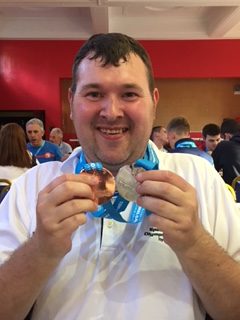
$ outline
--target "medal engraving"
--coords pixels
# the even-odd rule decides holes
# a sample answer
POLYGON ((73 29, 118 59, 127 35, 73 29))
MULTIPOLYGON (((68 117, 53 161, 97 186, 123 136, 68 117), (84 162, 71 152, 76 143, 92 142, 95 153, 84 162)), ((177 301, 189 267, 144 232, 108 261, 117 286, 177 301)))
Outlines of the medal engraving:
POLYGON ((120 195, 125 199, 129 201, 135 202, 137 199, 139 195, 136 191, 136 188, 139 183, 137 182, 135 178, 138 173, 145 171, 145 169, 141 167, 131 167, 127 165, 121 168, 118 173, 116 177, 116 181, 117 189, 120 195))
POLYGON ((93 190, 95 194, 95 195, 98 199, 98 204, 100 205, 104 204, 109 201, 112 197, 115 191, 115 181, 113 176, 110 171, 104 168, 103 167, 101 171, 97 170, 91 170, 85 171, 87 170, 82 170, 81 173, 83 172, 97 176, 99 179, 99 183, 93 190))

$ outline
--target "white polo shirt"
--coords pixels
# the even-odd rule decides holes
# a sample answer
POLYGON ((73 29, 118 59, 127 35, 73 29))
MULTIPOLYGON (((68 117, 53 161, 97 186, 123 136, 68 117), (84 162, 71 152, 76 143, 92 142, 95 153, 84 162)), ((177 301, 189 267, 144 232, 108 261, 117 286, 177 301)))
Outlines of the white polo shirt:
MULTIPOLYGON (((87 213, 87 223, 76 230, 72 236, 72 249, 62 260, 46 284, 36 302, 32 318, 34 320, 101 320, 144 320, 148 319, 179 320, 205 320, 205 312, 197 296, 174 253, 161 239, 159 232, 150 230, 147 217, 139 224, 123 224, 113 220, 94 218, 91 213, 87 213)), ((160 152, 153 146, 159 158, 160 169, 170 170, 182 176, 198 190, 199 208, 199 215, 204 227, 233 258, 240 262, 240 243, 239 239, 240 229, 239 213, 230 193, 219 175, 207 161, 197 156, 185 154, 172 154, 160 152)), ((36 201, 38 192, 57 176, 67 172, 74 172, 81 150, 77 150, 64 162, 50 162, 33 168, 14 182, 10 192, 0 206, 0 260, 4 261, 17 247, 31 236, 36 226, 36 201)))

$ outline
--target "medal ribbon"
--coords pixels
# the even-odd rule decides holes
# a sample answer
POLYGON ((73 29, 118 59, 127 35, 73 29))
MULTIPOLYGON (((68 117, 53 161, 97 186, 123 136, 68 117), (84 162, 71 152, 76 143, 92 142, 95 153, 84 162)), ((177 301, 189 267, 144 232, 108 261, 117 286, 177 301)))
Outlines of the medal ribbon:
MULTIPOLYGON (((106 203, 98 206, 98 212, 92 212, 92 215, 97 218, 104 218, 113 219, 119 222, 128 223, 137 223, 141 222, 145 213, 149 215, 151 212, 139 206, 134 202, 129 203, 129 202, 119 195, 118 192, 115 192, 113 198, 106 203), (128 220, 125 220, 120 213, 124 211, 131 203, 132 206, 128 220)), ((158 168, 159 161, 153 149, 148 145, 145 153, 143 159, 139 159, 135 162, 134 166, 141 167, 147 170, 157 170, 158 168)), ((87 164, 83 152, 81 153, 79 161, 76 166, 75 171, 76 174, 80 173, 84 169, 86 172, 94 170, 103 171, 101 163, 95 163, 87 164)))
POLYGON ((43 141, 42 144, 38 149, 34 155, 36 157, 39 153, 43 147, 45 143, 45 141, 43 141))

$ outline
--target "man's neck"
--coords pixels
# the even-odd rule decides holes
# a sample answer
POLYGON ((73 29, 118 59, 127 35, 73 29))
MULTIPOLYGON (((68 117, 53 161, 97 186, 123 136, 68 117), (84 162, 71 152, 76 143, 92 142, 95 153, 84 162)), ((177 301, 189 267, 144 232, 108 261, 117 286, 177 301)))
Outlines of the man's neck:
POLYGON ((33 145, 31 144, 32 147, 36 147, 37 148, 41 147, 44 141, 45 140, 41 140, 40 144, 36 145, 33 145))
POLYGON ((158 149, 161 150, 163 148, 163 144, 159 141, 156 141, 154 142, 158 149))

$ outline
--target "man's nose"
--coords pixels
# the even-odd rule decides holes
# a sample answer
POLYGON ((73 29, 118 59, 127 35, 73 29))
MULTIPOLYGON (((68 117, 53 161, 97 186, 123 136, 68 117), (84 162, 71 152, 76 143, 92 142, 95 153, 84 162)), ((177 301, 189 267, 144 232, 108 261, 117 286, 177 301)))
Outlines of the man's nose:
POLYGON ((117 97, 113 96, 112 96, 105 99, 104 98, 102 109, 100 113, 100 115, 106 118, 110 121, 114 121, 116 119, 120 117, 123 117, 122 103, 121 102, 117 97))

